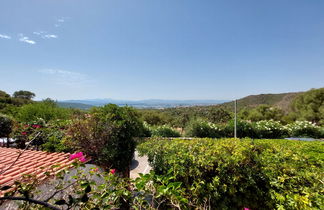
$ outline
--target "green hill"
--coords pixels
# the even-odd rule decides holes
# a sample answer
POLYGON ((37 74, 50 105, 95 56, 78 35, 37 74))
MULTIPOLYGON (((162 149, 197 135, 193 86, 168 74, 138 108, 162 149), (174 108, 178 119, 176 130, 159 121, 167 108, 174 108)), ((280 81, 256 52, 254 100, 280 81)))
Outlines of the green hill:
MULTIPOLYGON (((274 106, 278 107, 286 112, 290 112, 290 105, 293 100, 295 97, 304 92, 294 92, 292 93, 269 94, 267 94, 251 95, 237 100, 237 103, 238 111, 242 109, 243 108, 253 108, 263 104, 274 106)), ((202 112, 207 111, 211 109, 220 108, 230 111, 233 111, 234 107, 234 105, 233 101, 229 102, 226 102, 221 104, 208 106, 203 106, 181 107, 164 109, 163 111, 165 112, 169 112, 174 113, 176 109, 177 110, 176 112, 181 110, 189 112, 198 112, 196 111, 202 112)))
MULTIPOLYGON (((277 107, 281 109, 286 112, 290 112, 290 105, 294 98, 304 92, 294 92, 292 93, 271 94, 269 94, 251 95, 240 99, 238 100, 237 101, 238 110, 242 109, 243 108, 253 108, 262 104, 264 104, 277 107)), ((216 106, 218 106, 228 110, 232 110, 233 108, 233 102, 227 102, 216 106)))

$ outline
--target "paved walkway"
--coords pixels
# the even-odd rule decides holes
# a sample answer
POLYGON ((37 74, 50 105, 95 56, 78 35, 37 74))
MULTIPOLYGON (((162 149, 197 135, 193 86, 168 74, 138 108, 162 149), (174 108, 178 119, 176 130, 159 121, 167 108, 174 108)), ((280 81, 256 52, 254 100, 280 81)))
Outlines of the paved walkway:
POLYGON ((152 168, 149 165, 147 156, 140 157, 137 151, 135 151, 134 158, 132 161, 130 168, 130 178, 134 179, 135 178, 139 177, 139 173, 145 174, 149 173, 152 168))

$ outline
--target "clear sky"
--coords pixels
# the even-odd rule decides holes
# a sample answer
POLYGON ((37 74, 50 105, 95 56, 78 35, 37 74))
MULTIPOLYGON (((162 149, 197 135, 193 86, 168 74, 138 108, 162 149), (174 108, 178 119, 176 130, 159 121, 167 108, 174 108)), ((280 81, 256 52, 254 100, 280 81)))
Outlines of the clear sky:
POLYGON ((16 90, 29 90, 37 94, 37 99, 49 97, 55 99, 78 99, 101 98, 129 99, 233 99, 253 94, 301 91, 324 86, 324 0, 318 0, 27 0, 0 0, 0 89, 12 94, 16 90))

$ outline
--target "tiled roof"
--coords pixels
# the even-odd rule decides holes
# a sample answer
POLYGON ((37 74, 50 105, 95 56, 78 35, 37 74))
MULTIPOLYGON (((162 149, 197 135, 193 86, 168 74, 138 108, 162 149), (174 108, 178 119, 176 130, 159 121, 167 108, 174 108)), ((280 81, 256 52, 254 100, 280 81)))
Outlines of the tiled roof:
MULTIPOLYGON (((0 147, 0 188, 4 186, 12 186, 15 181, 20 179, 23 174, 31 174, 36 176, 40 181, 47 176, 43 173, 53 165, 60 165, 54 170, 57 172, 62 169, 69 167, 73 161, 68 159, 70 154, 62 153, 51 153, 40 151, 25 150, 25 151, 17 149, 0 147), (23 152, 22 154, 16 162, 15 161, 21 152, 23 152), (11 164, 15 162, 14 166, 11 164)), ((0 198, 6 191, 0 191, 0 198)))

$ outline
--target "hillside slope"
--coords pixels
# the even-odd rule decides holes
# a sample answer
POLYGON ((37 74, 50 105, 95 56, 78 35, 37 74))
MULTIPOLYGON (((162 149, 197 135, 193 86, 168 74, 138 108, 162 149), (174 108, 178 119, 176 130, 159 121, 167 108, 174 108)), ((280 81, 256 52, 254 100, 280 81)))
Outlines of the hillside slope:
MULTIPOLYGON (((252 95, 239 99, 237 102, 238 110, 242 109, 243 108, 253 108, 262 104, 264 104, 274 106, 279 108, 286 112, 290 111, 290 105, 294 98, 304 92, 294 92, 292 93, 271 94, 268 94, 252 95)), ((233 102, 227 102, 225 103, 219 105, 219 106, 225 109, 232 109, 233 105, 233 102)))
MULTIPOLYGON (((290 105, 294 98, 304 92, 294 92, 290 93, 268 94, 251 95, 237 100, 238 112, 243 108, 251 109, 262 104, 264 104, 277 107, 281 109, 286 113, 290 111, 290 105)), ((169 108, 161 110, 163 112, 168 114, 172 116, 180 115, 186 113, 198 116, 203 115, 208 115, 212 110, 223 109, 233 113, 234 109, 234 105, 233 101, 216 105, 204 106, 181 107, 169 108)))

